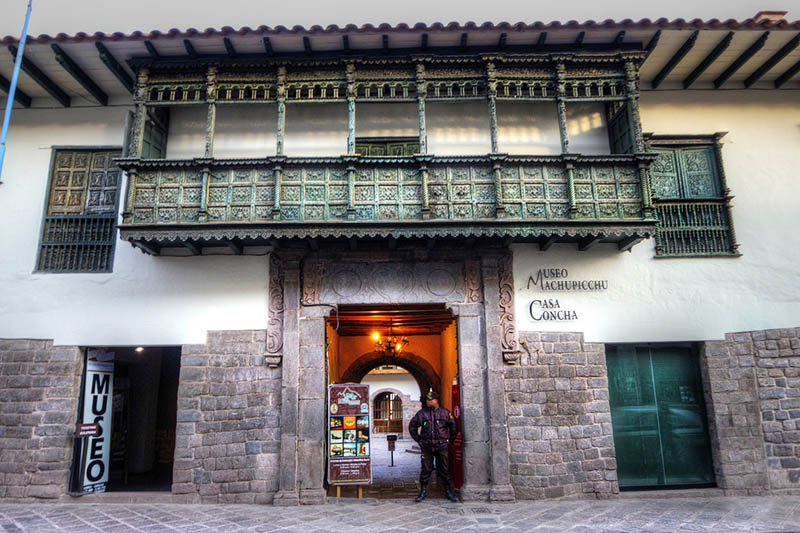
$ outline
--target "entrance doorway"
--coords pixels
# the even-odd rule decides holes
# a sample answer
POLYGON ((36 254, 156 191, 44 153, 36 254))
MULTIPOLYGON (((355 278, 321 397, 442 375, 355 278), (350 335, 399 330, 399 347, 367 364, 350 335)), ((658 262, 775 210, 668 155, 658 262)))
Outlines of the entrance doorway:
MULTIPOLYGON (((430 389, 440 394, 440 405, 460 415, 458 400, 458 355, 456 323, 450 311, 442 305, 376 306, 340 306, 327 321, 328 383, 356 383, 369 384, 373 425, 372 442, 372 485, 366 488, 365 494, 369 497, 406 499, 417 496, 421 451, 408 433, 408 422, 422 406, 422 398, 430 389), (394 454, 389 451, 388 435, 397 436, 394 454)), ((460 471, 453 478, 460 481, 462 464, 453 460, 462 456, 459 448, 451 451, 451 472, 460 471)), ((434 476, 429 489, 433 495, 442 490, 434 476)))
POLYGON ((714 486, 714 478, 703 393, 697 356, 691 346, 669 345, 609 345, 607 349, 610 403, 617 460, 620 489, 633 489, 693 486, 714 486))
MULTIPOLYGON (((101 399, 110 406, 110 426, 103 426, 102 443, 94 445, 92 437, 76 441, 73 473, 72 492, 86 492, 85 479, 81 485, 81 459, 85 465, 93 450, 108 447, 108 454, 97 454, 106 464, 102 466, 108 471, 104 481, 89 489, 93 491, 170 491, 172 486, 177 410, 177 394, 179 380, 181 347, 112 347, 87 349, 87 376, 84 381, 93 379, 89 361, 99 352, 107 370, 113 377, 110 398, 101 399)), ((79 407, 79 419, 87 423, 99 402, 92 396, 91 382, 79 407)))

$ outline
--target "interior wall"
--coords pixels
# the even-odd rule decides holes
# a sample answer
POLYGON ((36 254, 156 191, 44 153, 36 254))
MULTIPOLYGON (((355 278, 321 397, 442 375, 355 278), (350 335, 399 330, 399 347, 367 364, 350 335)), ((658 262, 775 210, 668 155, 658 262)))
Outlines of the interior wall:
POLYGON ((454 322, 440 333, 441 341, 441 365, 440 376, 441 380, 440 389, 440 404, 452 412, 453 408, 452 397, 452 387, 454 378, 458 375, 458 365, 456 323, 454 322))
POLYGON ((293 157, 305 156, 310 157, 338 156, 347 153, 347 128, 348 112, 346 103, 296 103, 286 105, 284 153, 288 156, 293 157))
POLYGON ((339 335, 331 325, 326 322, 326 342, 328 346, 327 352, 328 358, 328 383, 338 383, 340 378, 339 355, 339 335))
POLYGON ((421 392, 418 383, 411 374, 407 372, 392 374, 378 374, 368 373, 360 383, 370 385, 370 395, 373 396, 375 391, 381 390, 386 388, 395 389, 408 396, 414 401, 420 398, 421 392))
MULTIPOLYGON (((515 154, 557 155, 561 153, 561 147, 556 104, 547 102, 521 102, 499 101, 497 105, 498 133, 498 143, 501 152, 515 154)), ((567 113, 567 130, 569 138, 569 148, 571 152, 585 154, 608 154, 610 151, 603 103, 570 103, 566 105, 567 113)))
POLYGON ((435 155, 475 155, 486 154, 491 151, 491 144, 488 113, 488 103, 484 101, 452 102, 435 102, 429 101, 426 105, 426 124, 428 147, 428 152, 435 155))
POLYGON ((276 155, 277 131, 277 105, 235 104, 233 105, 218 105, 215 128, 214 147, 214 156, 218 158, 261 158, 276 155))
POLYGON ((207 115, 207 107, 203 105, 186 105, 184 106, 171 106, 170 111, 170 117, 168 131, 166 158, 171 159, 203 157, 205 148, 205 130, 207 115))
POLYGON ((356 103, 356 137, 419 137, 418 107, 416 103, 400 102, 396 103, 356 103))

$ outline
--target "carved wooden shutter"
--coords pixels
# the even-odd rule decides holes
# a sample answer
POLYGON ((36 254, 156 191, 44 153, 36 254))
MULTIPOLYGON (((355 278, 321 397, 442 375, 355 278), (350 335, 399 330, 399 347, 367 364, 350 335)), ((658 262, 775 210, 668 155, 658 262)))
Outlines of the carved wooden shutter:
POLYGON ((659 154, 657 158, 650 168, 651 186, 653 196, 658 199, 681 198, 681 190, 679 176, 679 163, 678 156, 679 150, 669 149, 652 150, 659 154))
POLYGON ((712 146, 699 148, 687 148, 680 150, 681 163, 683 175, 684 198, 707 198, 719 196, 719 181, 716 172, 715 158, 712 146))

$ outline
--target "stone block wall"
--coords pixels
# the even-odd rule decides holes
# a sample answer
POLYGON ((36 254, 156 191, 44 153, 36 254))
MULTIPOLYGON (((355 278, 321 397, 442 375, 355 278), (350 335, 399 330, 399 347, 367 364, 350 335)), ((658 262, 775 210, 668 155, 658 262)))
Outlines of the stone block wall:
POLYGON ((29 501, 60 498, 67 493, 72 458, 73 436, 77 415, 83 364, 83 353, 78 347, 54 346, 50 340, 10 340, 0 340, 0 448, 0 501, 29 501))
POLYGON ((616 462, 610 411, 604 345, 584 342, 581 333, 546 333, 524 332, 519 335, 522 352, 519 365, 504 368, 505 395, 510 443, 511 481, 518 499, 535 499, 574 496, 605 498, 618 493, 616 462))
POLYGON ((704 342, 701 360, 709 410, 711 440, 714 451, 718 485, 730 493, 762 494, 769 492, 786 492, 800 495, 800 328, 786 328, 727 334, 724 341, 704 342))
POLYGON ((790 489, 791 493, 800 494, 800 327, 751 332, 751 336, 755 357, 762 419, 770 487, 774 489, 790 489))
POLYGON ((764 441, 758 399, 758 391, 752 347, 746 342, 742 342, 749 334, 729 334, 724 341, 713 341, 702 343, 700 353, 700 364, 708 422, 709 433, 717 485, 729 494, 764 494, 767 488, 766 464, 764 454, 764 441))
POLYGON ((267 367, 264 357, 266 331, 209 331, 205 345, 184 345, 182 349, 176 432, 175 458, 172 490, 175 501, 227 503, 269 503, 278 489, 280 444, 281 369, 267 367))

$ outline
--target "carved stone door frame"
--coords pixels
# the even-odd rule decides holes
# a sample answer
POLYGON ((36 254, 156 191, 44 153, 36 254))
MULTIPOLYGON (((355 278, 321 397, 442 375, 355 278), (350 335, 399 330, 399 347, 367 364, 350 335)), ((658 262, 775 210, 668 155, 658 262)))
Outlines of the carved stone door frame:
POLYGON ((334 307, 341 304, 443 303, 451 310, 456 321, 463 424, 464 482, 461 496, 470 500, 512 501, 515 495, 510 483, 508 434, 504 399, 503 362, 514 357, 516 346, 513 315, 513 288, 510 251, 504 248, 488 247, 466 251, 454 248, 432 250, 412 249, 375 253, 281 250, 273 252, 270 264, 270 323, 267 339, 280 339, 272 342, 267 357, 282 365, 280 484, 274 501, 276 505, 314 504, 325 503, 324 476, 325 471, 326 373, 325 319, 334 307))

